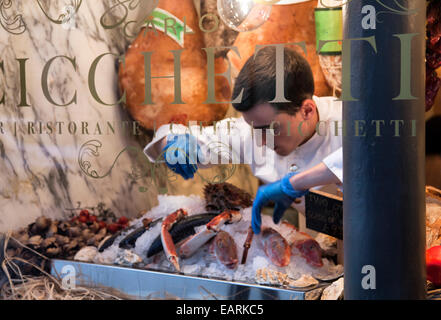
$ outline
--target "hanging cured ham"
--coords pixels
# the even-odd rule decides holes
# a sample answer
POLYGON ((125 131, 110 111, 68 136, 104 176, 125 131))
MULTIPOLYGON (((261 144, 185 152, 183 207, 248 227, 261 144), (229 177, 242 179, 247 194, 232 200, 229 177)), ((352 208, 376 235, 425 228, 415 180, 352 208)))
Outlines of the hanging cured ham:
MULTIPOLYGON (((252 31, 239 33, 234 45, 238 47, 240 54, 240 59, 233 50, 228 53, 228 57, 238 72, 242 67, 248 58, 254 54, 256 45, 300 42, 305 41, 307 52, 306 58, 311 66, 315 81, 315 95, 320 96, 327 96, 332 95, 332 90, 327 84, 316 53, 316 45, 314 15, 314 9, 317 5, 317 1, 307 1, 307 2, 285 5, 273 5, 270 17, 262 26, 252 31)), ((291 48, 302 50, 297 46, 291 48)))
MULTIPOLYGON (((218 103, 204 104, 208 97, 207 72, 207 54, 202 48, 206 48, 193 1, 189 0, 172 1, 160 0, 149 21, 129 47, 125 56, 125 64, 121 63, 119 73, 119 82, 121 91, 126 93, 126 107, 131 116, 145 128, 151 130, 163 124, 172 123, 188 124, 189 121, 204 121, 207 126, 210 122, 223 119, 228 108, 228 103, 218 103), (183 50, 180 54, 180 98, 176 91, 175 78, 176 76, 174 63, 177 53, 173 54, 172 50, 183 50), (150 59, 150 65, 145 66, 145 60, 150 59), (151 81, 151 92, 148 87, 151 81), (174 75, 175 77, 163 78, 174 75), (170 26, 164 29, 164 25, 170 26)), ((231 91, 227 78, 216 76, 215 81, 215 97, 218 102, 230 100, 231 91)), ((227 70, 228 64, 222 56, 215 59, 215 73, 221 73, 227 70)))

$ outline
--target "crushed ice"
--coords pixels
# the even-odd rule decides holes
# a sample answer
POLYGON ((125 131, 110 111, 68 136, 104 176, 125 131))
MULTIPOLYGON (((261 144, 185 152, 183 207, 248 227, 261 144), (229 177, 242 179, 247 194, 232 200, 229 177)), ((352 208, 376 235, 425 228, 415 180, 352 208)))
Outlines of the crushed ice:
MULTIPOLYGON (((300 255, 292 255, 289 265, 285 267, 278 267, 272 264, 270 259, 265 255, 259 234, 255 235, 248 253, 247 261, 245 265, 240 264, 243 251, 243 247, 251 220, 251 208, 242 210, 242 220, 236 223, 225 226, 221 229, 227 232, 235 239, 238 253, 239 263, 234 271, 229 269, 215 260, 209 253, 208 245, 204 245, 198 252, 188 259, 180 259, 180 263, 182 274, 246 282, 254 282, 257 269, 266 268, 285 273, 294 280, 306 275, 317 276, 323 278, 330 277, 342 273, 343 265, 336 265, 328 259, 323 259, 323 266, 319 268, 312 267, 300 255)), ((186 209, 189 215, 199 214, 205 212, 205 201, 198 196, 176 196, 158 195, 159 205, 153 208, 142 217, 131 222, 130 226, 137 227, 142 226, 142 219, 147 218, 155 220, 164 217, 180 208, 186 209)), ((172 266, 167 260, 163 252, 147 259, 146 254, 152 243, 160 233, 161 223, 158 223, 138 238, 132 252, 143 259, 141 266, 147 269, 169 271, 173 270, 172 266)), ((119 242, 132 230, 129 230, 117 238, 112 246, 95 256, 93 262, 104 264, 113 264, 121 260, 120 258, 124 251, 118 247, 119 242)), ((275 225, 270 216, 262 215, 262 225, 274 228, 283 235, 289 232, 289 228, 285 227, 281 224, 275 225)), ((196 232, 204 227, 196 227, 196 232)))

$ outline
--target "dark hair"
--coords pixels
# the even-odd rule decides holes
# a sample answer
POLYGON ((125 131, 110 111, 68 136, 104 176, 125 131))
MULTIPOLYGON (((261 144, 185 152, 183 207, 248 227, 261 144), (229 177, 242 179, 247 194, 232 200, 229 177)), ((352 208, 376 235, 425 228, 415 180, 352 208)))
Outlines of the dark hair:
MULTIPOLYGON (((275 99, 276 93, 276 48, 272 46, 261 49, 254 58, 254 55, 249 58, 241 70, 235 82, 232 99, 237 98, 243 88, 242 102, 237 103, 233 103, 233 107, 237 110, 242 112, 247 111, 257 104, 262 103, 266 103, 275 99)), ((299 109, 305 99, 311 98, 314 92, 314 81, 311 68, 307 61, 302 55, 291 49, 285 47, 284 52, 284 88, 285 98, 291 102, 269 103, 279 112, 285 112, 289 114, 295 114, 299 109)))

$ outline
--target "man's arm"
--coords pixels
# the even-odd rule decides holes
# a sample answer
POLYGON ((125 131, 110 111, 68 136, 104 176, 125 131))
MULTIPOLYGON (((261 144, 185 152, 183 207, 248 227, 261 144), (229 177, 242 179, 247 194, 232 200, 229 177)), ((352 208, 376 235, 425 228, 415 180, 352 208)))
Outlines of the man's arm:
POLYGON ((328 156, 319 164, 305 171, 295 175, 290 178, 290 182, 295 190, 307 190, 314 187, 319 186, 334 184, 341 185, 343 181, 343 156, 342 147, 341 147, 335 151, 328 156))
POLYGON ((282 179, 259 188, 253 203, 252 214, 252 226, 253 230, 257 235, 260 231, 261 223, 261 210, 264 205, 270 201, 275 202, 275 206, 273 216, 274 223, 278 223, 286 210, 292 203, 295 199, 303 196, 307 193, 309 189, 314 187, 332 184, 340 184, 343 179, 342 171, 342 148, 339 148, 328 156, 319 164, 307 170, 297 174, 293 173, 289 173, 282 179))
POLYGON ((340 184, 341 182, 337 176, 336 176, 323 162, 311 168, 293 176, 289 179, 291 184, 295 190, 307 190, 313 187, 324 185, 335 184, 340 184))
MULTIPOLYGON (((167 143, 167 137, 172 134, 177 135, 188 133, 196 138, 199 145, 202 149, 204 158, 209 159, 212 157, 207 154, 209 148, 212 153, 221 150, 218 146, 220 145, 224 145, 224 151, 219 153, 219 157, 226 156, 225 149, 228 145, 232 146, 234 152, 242 158, 241 150, 236 150, 236 144, 231 142, 232 138, 237 143, 237 138, 242 136, 246 140, 248 140, 250 135, 250 127, 242 118, 228 118, 220 121, 216 122, 216 127, 212 126, 201 127, 198 125, 193 125, 189 127, 180 124, 166 125, 162 125, 158 130, 153 139, 144 149, 144 153, 151 162, 157 161, 163 150, 167 143)), ((203 163, 197 165, 203 168, 211 166, 209 164, 203 163)), ((247 145, 250 141, 245 141, 243 144, 247 145)), ((239 149, 242 145, 238 145, 239 149)), ((221 163, 220 159, 217 163, 221 163)))

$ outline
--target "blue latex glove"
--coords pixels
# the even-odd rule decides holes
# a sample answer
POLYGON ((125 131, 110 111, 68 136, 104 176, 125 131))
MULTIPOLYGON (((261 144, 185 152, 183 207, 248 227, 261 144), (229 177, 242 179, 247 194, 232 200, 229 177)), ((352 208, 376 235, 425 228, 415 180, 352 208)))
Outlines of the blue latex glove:
POLYGON ((186 180, 194 177, 194 174, 197 170, 197 163, 199 163, 201 159, 200 148, 195 137, 189 134, 182 134, 178 135, 171 135, 167 136, 167 143, 163 150, 164 152, 164 158, 167 165, 171 170, 181 175, 186 180))
POLYGON ((273 217, 273 221, 277 224, 279 222, 287 208, 293 203, 296 198, 300 198, 308 192, 308 190, 304 191, 296 191, 292 186, 289 180, 296 173, 290 173, 280 180, 270 184, 262 186, 259 188, 253 203, 252 214, 252 229, 255 234, 259 234, 261 229, 261 210, 264 205, 271 201, 275 202, 273 217))

